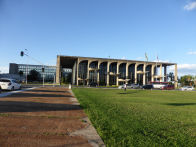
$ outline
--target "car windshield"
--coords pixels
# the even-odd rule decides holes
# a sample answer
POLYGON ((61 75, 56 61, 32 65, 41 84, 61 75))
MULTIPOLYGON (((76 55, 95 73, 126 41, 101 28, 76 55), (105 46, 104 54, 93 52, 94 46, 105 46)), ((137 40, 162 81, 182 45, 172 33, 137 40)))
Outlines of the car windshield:
POLYGON ((10 82, 10 80, 4 79, 0 79, 0 82, 10 82))
POLYGON ((14 83, 18 83, 18 81, 14 80, 13 81, 14 83))

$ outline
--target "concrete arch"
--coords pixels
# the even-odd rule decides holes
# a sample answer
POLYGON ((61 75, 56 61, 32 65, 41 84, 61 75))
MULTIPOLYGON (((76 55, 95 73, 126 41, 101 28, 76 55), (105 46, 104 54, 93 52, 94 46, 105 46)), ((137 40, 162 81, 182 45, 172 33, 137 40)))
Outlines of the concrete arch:
POLYGON ((145 83, 150 84, 150 83, 152 80, 152 64, 148 64, 147 66, 146 64, 145 75, 145 83))
POLYGON ((120 63, 119 66, 119 79, 126 79, 126 64, 128 63, 120 63))
POLYGON ((100 61, 96 60, 90 60, 88 61, 90 66, 91 63, 97 62, 98 63, 100 61))
POLYGON ((103 85, 103 86, 107 85, 107 78, 108 72, 107 71, 108 67, 107 69, 108 63, 109 62, 101 62, 99 66, 99 85, 103 85))
POLYGON ((78 69, 78 84, 81 85, 87 85, 88 75, 88 60, 81 60, 80 62, 79 60, 78 69))
POLYGON ((89 68, 98 68, 98 61, 89 61, 89 68))
POLYGON ((135 66, 137 66, 136 63, 130 63, 132 64, 128 64, 128 79, 129 79, 128 83, 130 84, 135 83, 135 74, 136 70, 135 72, 135 66))
POLYGON ((145 76, 144 71, 145 73, 144 68, 144 64, 138 64, 137 69, 137 82, 139 85, 143 85, 143 84, 145 80, 144 74, 145 76))
POLYGON ((109 85, 116 85, 117 75, 117 62, 111 62, 109 66, 109 85))
POLYGON ((89 64, 89 84, 92 85, 98 85, 98 61, 90 61, 89 64))
POLYGON ((88 60, 86 60, 80 59, 79 61, 78 59, 78 64, 82 63, 83 62, 88 62, 88 60))

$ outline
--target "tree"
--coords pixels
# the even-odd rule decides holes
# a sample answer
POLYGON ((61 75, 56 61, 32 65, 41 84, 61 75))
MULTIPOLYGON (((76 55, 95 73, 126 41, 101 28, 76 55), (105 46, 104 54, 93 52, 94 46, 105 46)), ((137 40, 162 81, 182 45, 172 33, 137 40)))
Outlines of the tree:
POLYGON ((168 76, 170 79, 170 81, 174 81, 174 73, 172 72, 171 71, 168 75, 168 76))
POLYGON ((61 79, 61 83, 64 84, 65 83, 65 79, 62 75, 61 79))
POLYGON ((196 86, 196 75, 194 78, 194 86, 196 86))
POLYGON ((39 81, 41 76, 39 75, 41 74, 34 69, 32 70, 31 70, 28 76, 28 80, 31 81, 39 81))
POLYGON ((19 74, 21 78, 23 75, 23 71, 20 70, 18 74, 19 74))
POLYGON ((182 86, 186 85, 193 86, 194 84, 194 77, 191 75, 185 75, 181 77, 180 81, 182 86))

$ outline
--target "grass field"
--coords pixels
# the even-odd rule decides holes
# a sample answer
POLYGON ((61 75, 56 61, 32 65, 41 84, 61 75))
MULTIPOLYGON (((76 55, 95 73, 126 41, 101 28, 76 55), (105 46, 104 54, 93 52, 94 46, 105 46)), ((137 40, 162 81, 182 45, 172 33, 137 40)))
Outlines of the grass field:
POLYGON ((196 146, 196 92, 169 91, 133 90, 127 90, 125 93, 123 90, 115 89, 107 89, 75 88, 73 91, 101 137, 107 146, 176 146, 196 146))

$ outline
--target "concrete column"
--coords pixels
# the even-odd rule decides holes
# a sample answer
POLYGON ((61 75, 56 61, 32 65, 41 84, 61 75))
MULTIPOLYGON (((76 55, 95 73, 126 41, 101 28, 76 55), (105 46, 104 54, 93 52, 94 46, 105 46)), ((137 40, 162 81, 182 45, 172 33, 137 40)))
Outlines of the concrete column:
POLYGON ((100 61, 98 61, 98 64, 97 71, 98 69, 97 74, 97 83, 99 87, 99 71, 100 61))
POLYGON ((88 59, 87 68, 87 87, 89 84, 89 65, 90 61, 88 59))
POLYGON ((151 80, 153 83, 154 79, 154 69, 155 65, 152 65, 151 70, 151 80))
POLYGON ((179 87, 178 86, 177 71, 177 64, 175 64, 175 77, 174 75, 175 83, 175 88, 179 87))
POLYGON ((146 83, 146 64, 144 64, 143 67, 143 85, 147 84, 146 83))
POLYGON ((57 60, 56 69, 56 83, 59 84, 60 84, 61 73, 60 64, 60 56, 57 56, 57 60))
POLYGON ((165 64, 164 69, 164 82, 165 82, 169 81, 167 79, 167 66, 165 64))
POLYGON ((76 62, 75 62, 73 67, 72 70, 72 85, 75 85, 76 83, 75 78, 76 80, 76 62))
POLYGON ((117 71, 116 82, 116 86, 120 85, 119 84, 118 79, 119 81, 119 76, 118 78, 119 74, 119 67, 120 63, 118 61, 117 63, 117 71))
POLYGON ((137 84, 137 68, 138 64, 136 62, 135 67, 135 84, 137 84))
POLYGON ((78 81, 79 69, 79 59, 77 59, 76 66, 76 84, 78 87, 78 81))
POLYGON ((162 64, 160 64, 160 82, 163 82, 162 73, 162 64))
POLYGON ((128 68, 129 64, 127 62, 126 64, 126 85, 128 83, 127 78, 128 80, 128 68))
POLYGON ((106 85, 109 86, 109 70, 110 62, 107 62, 107 81, 106 85))

